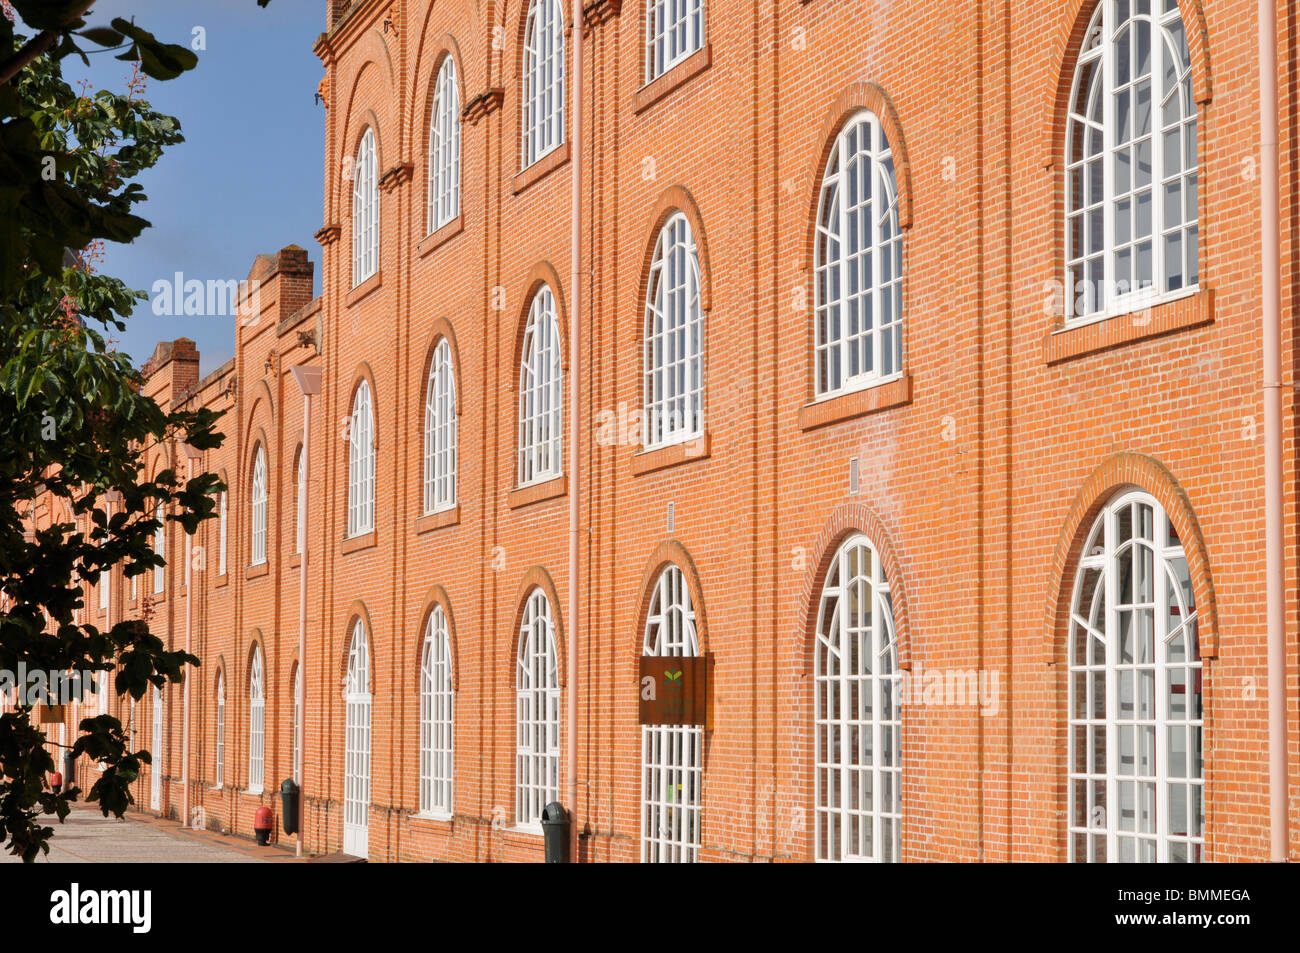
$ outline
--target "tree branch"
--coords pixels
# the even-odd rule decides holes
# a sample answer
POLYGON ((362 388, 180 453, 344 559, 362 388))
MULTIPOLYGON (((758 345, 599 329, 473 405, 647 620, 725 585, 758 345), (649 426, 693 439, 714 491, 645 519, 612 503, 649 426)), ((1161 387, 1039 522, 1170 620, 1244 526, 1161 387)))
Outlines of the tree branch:
MULTIPOLYGON (((52 48, 61 36, 61 31, 52 31, 48 30, 40 33, 31 39, 21 48, 0 64, 0 84, 8 83, 12 79, 25 67, 52 48)), ((84 0, 78 7, 64 22, 68 24, 75 23, 92 5, 95 0, 84 0)))

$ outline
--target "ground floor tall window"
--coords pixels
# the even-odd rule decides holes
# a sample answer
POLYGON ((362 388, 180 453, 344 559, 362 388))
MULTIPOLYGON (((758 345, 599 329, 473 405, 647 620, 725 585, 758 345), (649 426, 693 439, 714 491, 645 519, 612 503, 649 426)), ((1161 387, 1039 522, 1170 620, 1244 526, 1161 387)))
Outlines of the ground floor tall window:
POLYGON ((845 541, 832 560, 821 595, 814 654, 815 786, 815 857, 821 861, 857 861, 898 862, 901 857, 901 748, 900 681, 889 582, 877 550, 866 536, 858 534, 845 541))
POLYGON ((1166 513, 1152 496, 1134 491, 1121 494, 1098 515, 1081 554, 1073 592, 1068 639, 1069 858, 1077 862, 1195 862, 1204 859, 1204 796, 1202 673, 1192 581, 1182 542, 1166 513))
MULTIPOLYGON (((701 727, 655 725, 642 727, 642 792, 641 859, 645 862, 697 862, 701 843, 701 805, 704 735, 701 727)), ((643 652, 646 656, 691 657, 700 655, 693 607, 684 575, 678 567, 670 566, 661 573, 655 587, 646 624, 643 652)))

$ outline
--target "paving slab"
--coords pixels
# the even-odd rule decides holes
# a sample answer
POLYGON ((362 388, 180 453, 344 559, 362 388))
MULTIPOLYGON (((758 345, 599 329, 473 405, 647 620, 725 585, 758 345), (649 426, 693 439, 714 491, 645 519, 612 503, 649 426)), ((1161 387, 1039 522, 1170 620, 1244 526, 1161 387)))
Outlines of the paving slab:
MULTIPOLYGON (((124 819, 106 818, 95 808, 74 807, 62 825, 52 818, 45 821, 55 829, 48 856, 38 858, 36 863, 246 863, 291 862, 296 860, 292 853, 277 846, 259 847, 252 842, 208 831, 200 831, 184 828, 177 822, 142 814, 128 814, 124 819)), ((0 863, 22 863, 21 859, 7 853, 0 853, 0 863)))

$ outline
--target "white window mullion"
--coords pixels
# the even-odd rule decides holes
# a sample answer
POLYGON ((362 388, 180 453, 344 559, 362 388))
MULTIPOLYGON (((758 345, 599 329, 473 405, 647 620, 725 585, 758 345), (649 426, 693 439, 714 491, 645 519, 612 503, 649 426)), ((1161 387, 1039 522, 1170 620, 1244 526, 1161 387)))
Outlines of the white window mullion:
POLYGON ((838 300, 834 303, 839 311, 838 347, 839 351, 839 366, 833 391, 838 392, 847 388, 850 375, 852 342, 849 333, 849 320, 850 304, 848 298, 850 259, 847 237, 849 233, 848 191, 846 187, 851 159, 842 132, 841 139, 837 146, 837 180, 838 230, 837 234, 839 282, 838 300))
POLYGON ((1118 820, 1120 812, 1119 785, 1119 730, 1116 723, 1116 714, 1119 710, 1118 701, 1118 674, 1116 670, 1118 651, 1119 614, 1116 605, 1118 593, 1114 570, 1118 525, 1116 511, 1108 510, 1105 516, 1106 524, 1104 534, 1106 569, 1103 574, 1103 583, 1106 588, 1106 621, 1107 637, 1104 644, 1106 701, 1105 721, 1107 786, 1106 820, 1108 862, 1115 862, 1119 856, 1118 820))
POLYGON ((862 370, 868 378, 879 378, 885 375, 884 350, 885 336, 882 324, 885 316, 884 299, 887 293, 892 295, 892 286, 888 289, 883 288, 882 257, 886 250, 881 228, 881 216, 879 205, 887 196, 877 180, 881 159, 883 131, 877 122, 867 130, 870 140, 871 166, 863 175, 871 184, 872 197, 869 207, 869 237, 872 265, 871 288, 865 294, 863 300, 871 301, 872 323, 870 331, 870 351, 873 363, 870 371, 862 370))
MULTIPOLYGON (((1098 307, 1107 314, 1113 309, 1116 290, 1116 187, 1113 168, 1116 145, 1117 123, 1114 92, 1117 85, 1117 70, 1114 54, 1114 36, 1115 26, 1113 12, 1114 0, 1105 0, 1109 8, 1103 18, 1103 46, 1101 55, 1103 112, 1103 231, 1103 288, 1095 289, 1098 307)), ((1136 176, 1135 160, 1129 176, 1136 176)), ((1110 803, 1107 810, 1118 806, 1110 803)), ((1085 177, 1088 166, 1085 162, 1085 177)))
MULTIPOLYGON (((1154 603, 1153 636, 1153 653, 1155 692, 1153 716, 1155 726, 1156 828, 1157 862, 1168 863, 1169 855, 1168 740, 1169 728, 1168 693, 1167 647, 1165 641, 1168 630, 1169 605, 1168 600, 1168 577, 1165 563, 1167 518, 1160 510, 1153 510, 1152 596, 1154 603)), ((1158 184, 1159 175, 1153 177, 1158 184)))

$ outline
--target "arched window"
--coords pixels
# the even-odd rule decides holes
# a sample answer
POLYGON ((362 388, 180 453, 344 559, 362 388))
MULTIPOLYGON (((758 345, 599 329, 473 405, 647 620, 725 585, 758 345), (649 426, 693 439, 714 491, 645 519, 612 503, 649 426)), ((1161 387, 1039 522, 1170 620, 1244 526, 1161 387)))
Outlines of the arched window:
POLYGON ((562 351, 554 299, 551 289, 544 284, 536 294, 531 305, 523 342, 520 387, 518 482, 521 487, 558 477, 563 473, 562 451, 563 429, 563 376, 562 351))
POLYGON ((443 337, 435 349, 430 368, 426 394, 424 448, 424 513, 433 513, 453 507, 457 501, 457 416, 454 371, 449 342, 443 337))
POLYGON ((647 69, 646 82, 650 82, 704 46, 705 37, 704 0, 647 0, 647 69))
POLYGON ((1143 492, 1120 493, 1097 517, 1084 547, 1074 584, 1068 642, 1069 672, 1069 853, 1071 861, 1194 862, 1203 860, 1204 845, 1202 667, 1198 645, 1196 608, 1187 560, 1175 528, 1157 501, 1143 492))
MULTIPOLYGON (((155 517, 159 524, 155 532, 154 550, 157 555, 165 559, 166 549, 165 511, 162 502, 156 505, 155 517)), ((156 567, 154 571, 154 593, 159 594, 163 592, 165 587, 165 571, 166 567, 165 563, 156 567)))
POLYGON ((454 695, 452 687, 452 664, 450 638, 446 616, 441 606, 435 606, 428 619, 423 647, 420 690, 421 734, 420 763, 420 809, 421 813, 448 816, 453 810, 452 796, 454 729, 454 695))
POLYGON ((703 433, 703 324, 700 265, 691 227, 685 215, 678 212, 667 221, 658 236, 647 287, 645 360, 646 446, 654 447, 696 438, 703 433))
POLYGON ((368 823, 370 800, 371 706, 372 698, 369 685, 369 654, 364 622, 358 618, 354 623, 349 652, 345 692, 344 852, 364 858, 368 855, 368 823))
POLYGON ((375 468, 374 424, 369 383, 363 379, 357 387, 353 400, 350 433, 348 499, 348 538, 370 533, 374 528, 374 492, 375 468))
POLYGON ((903 242, 899 216, 899 199, 891 147, 879 118, 865 109, 852 117, 839 133, 825 171, 821 189, 815 249, 815 384, 818 397, 859 390, 902 373, 902 286, 903 242))
MULTIPOLYGON (((642 728, 642 830, 641 861, 646 862, 697 862, 701 841, 701 798, 703 763, 703 729, 697 726, 646 726, 642 728)), ((652 597, 645 629, 643 655, 661 657, 693 657, 699 655, 694 609, 684 575, 677 566, 670 566, 660 574, 652 597)))
POLYGON ((216 701, 215 738, 215 773, 214 786, 220 789, 224 784, 225 725, 225 708, 226 704, 224 672, 219 671, 217 677, 216 701))
POLYGON ((460 107, 455 62, 449 54, 444 59, 437 76, 430 129, 428 231, 432 233, 456 218, 460 211, 460 154, 461 150, 460 107))
POLYGON ((528 167, 564 142, 565 96, 565 32, 563 7, 560 0, 531 0, 526 23, 524 61, 523 130, 523 166, 528 167))
POLYGON ((296 452, 295 475, 295 554, 301 555, 303 551, 305 538, 305 511, 303 505, 303 499, 305 475, 305 459, 302 446, 299 445, 296 452))
POLYGON ((218 574, 225 575, 227 563, 226 559, 227 553, 227 491, 223 490, 220 494, 219 501, 219 537, 218 574))
POLYGON ((1176 0, 1131 3, 1127 0, 1100 0, 1085 35, 1074 72, 1066 134, 1066 318, 1083 319, 1130 311, 1196 286, 1198 278, 1197 108, 1192 88, 1191 63, 1184 26, 1176 0))
POLYGON ((375 136, 372 129, 367 129, 363 135, 351 170, 353 181, 352 259, 352 283, 355 288, 376 273, 378 269, 378 228, 379 200, 375 136))
POLYGON ((867 537, 858 533, 842 545, 831 563, 821 596, 814 659, 815 777, 815 848, 818 861, 900 861, 901 799, 901 751, 900 684, 890 588, 879 554, 867 537))
POLYGON ((550 802, 558 799, 560 754, 560 693, 556 644, 550 605, 543 591, 535 587, 530 593, 525 604, 519 635, 517 683, 517 776, 516 823, 522 827, 539 830, 542 810, 550 802))
POLYGON ((301 751, 303 726, 301 697, 302 681, 301 666, 295 663, 293 672, 292 685, 291 720, 291 772, 296 782, 301 783, 299 760, 301 751))
POLYGON ((252 656, 249 680, 249 774, 248 788, 249 793, 260 793, 263 787, 264 763, 264 676, 261 649, 255 647, 252 656))
POLYGON ((251 566, 266 563, 267 509, 268 490, 266 462, 263 447, 259 445, 256 450, 252 475, 251 498, 251 566))

